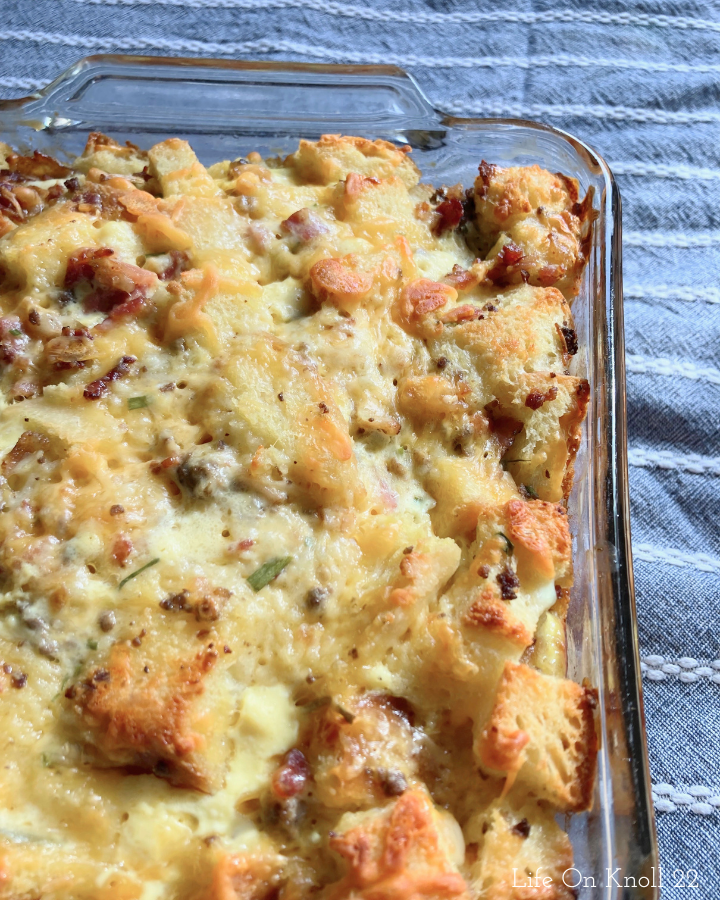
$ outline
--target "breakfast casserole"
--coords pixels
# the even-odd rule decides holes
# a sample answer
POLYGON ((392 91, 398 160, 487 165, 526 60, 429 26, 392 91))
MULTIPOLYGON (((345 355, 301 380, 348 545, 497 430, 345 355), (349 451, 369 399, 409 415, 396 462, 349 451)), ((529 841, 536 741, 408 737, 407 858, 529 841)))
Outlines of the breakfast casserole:
POLYGON ((567 503, 590 387, 568 369, 578 346, 569 304, 581 285, 591 229, 591 197, 580 198, 576 181, 535 167, 501 168, 482 161, 473 188, 423 185, 408 146, 335 135, 305 141, 288 158, 264 159, 256 153, 205 168, 185 140, 167 139, 146 151, 93 132, 82 155, 68 166, 38 152, 23 156, 0 144, 0 761, 0 897, 4 900, 451 900, 548 900, 575 896, 562 877, 574 858, 562 815, 590 808, 597 748, 594 689, 566 679, 565 620, 573 569, 567 503))

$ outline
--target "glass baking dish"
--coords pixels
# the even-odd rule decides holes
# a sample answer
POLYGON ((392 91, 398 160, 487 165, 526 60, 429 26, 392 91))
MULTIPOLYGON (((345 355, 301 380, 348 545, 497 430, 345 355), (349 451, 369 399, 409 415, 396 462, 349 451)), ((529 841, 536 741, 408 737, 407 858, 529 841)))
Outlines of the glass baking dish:
POLYGON ((591 380, 591 399, 570 502, 576 574, 568 621, 569 676, 597 687, 599 694, 598 718, 601 740, 593 810, 565 821, 574 846, 575 862, 565 879, 581 898, 657 898, 659 874, 643 718, 629 526, 621 253, 621 199, 605 161, 577 139, 550 127, 521 120, 455 118, 433 109, 410 75, 395 67, 236 62, 104 55, 85 58, 32 97, 0 103, 0 138, 16 147, 70 157, 80 153, 90 130, 98 130, 145 147, 171 136, 187 137, 203 163, 236 158, 254 149, 269 157, 294 151, 299 138, 339 132, 409 144, 426 181, 471 186, 481 158, 500 165, 537 164, 577 178, 583 192, 593 187, 596 218, 592 248, 582 287, 573 309, 580 346, 575 373, 591 380))

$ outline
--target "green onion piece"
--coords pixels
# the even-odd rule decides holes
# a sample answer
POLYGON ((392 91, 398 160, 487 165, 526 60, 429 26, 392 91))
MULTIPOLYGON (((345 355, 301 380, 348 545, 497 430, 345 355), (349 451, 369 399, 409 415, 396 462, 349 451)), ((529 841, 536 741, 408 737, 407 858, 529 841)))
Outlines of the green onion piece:
POLYGON ((147 407, 149 405, 148 398, 144 395, 133 397, 129 398, 127 402, 128 408, 130 410, 138 409, 147 407))
POLYGON ((88 639, 86 643, 89 650, 97 650, 98 646, 98 644, 97 640, 92 639, 88 639))
POLYGON ((9 332, 10 335, 15 336, 21 336, 23 332, 19 329, 11 329, 9 332))
POLYGON ((140 568, 133 572, 127 576, 120 582, 118 586, 118 590, 122 589, 125 584, 146 570, 160 562, 160 558, 155 558, 140 568))
POLYGON ((261 566, 246 579, 254 591, 258 592, 276 578, 293 559, 290 555, 285 557, 275 557, 269 560, 261 566))
POLYGON ((497 537, 501 538, 505 543, 505 552, 509 555, 514 552, 514 545, 504 533, 497 533, 497 537))
POLYGON ((539 499, 537 493, 533 487, 529 485, 522 485, 522 486, 528 496, 532 499, 539 499))

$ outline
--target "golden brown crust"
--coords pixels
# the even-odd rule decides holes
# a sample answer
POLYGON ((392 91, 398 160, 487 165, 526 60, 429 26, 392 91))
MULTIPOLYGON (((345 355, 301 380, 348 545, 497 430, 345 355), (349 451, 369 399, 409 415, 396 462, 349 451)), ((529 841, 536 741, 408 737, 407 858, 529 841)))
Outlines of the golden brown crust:
POLYGON ((496 284, 518 284, 524 281, 543 287, 556 286, 570 298, 578 293, 585 261, 586 243, 589 226, 589 202, 578 203, 578 185, 575 180, 562 175, 554 175, 538 167, 503 168, 483 163, 475 183, 475 202, 481 238, 486 248, 493 248, 489 258, 497 260, 487 277, 496 284))
POLYGON ((553 803, 558 808, 567 812, 577 812, 590 807, 593 787, 597 741, 594 719, 597 695, 594 690, 583 687, 569 680, 544 675, 525 665, 507 662, 499 686, 494 708, 489 720, 478 736, 476 751, 481 764, 489 770, 506 773, 506 790, 516 783, 553 803))
POLYGON ((409 897, 468 898, 467 884, 450 861, 431 805, 424 792, 412 790, 404 794, 385 812, 366 820, 342 834, 331 838, 329 846, 345 860, 348 871, 342 880, 327 889, 326 900, 337 898, 372 898, 381 897, 385 900, 405 900, 409 897))
POLYGON ((110 766, 127 766, 159 775, 174 784, 207 791, 217 784, 217 775, 209 770, 204 760, 205 738, 193 727, 191 712, 193 701, 205 691, 204 680, 219 655, 216 650, 208 648, 189 661, 178 660, 157 672, 152 672, 140 653, 127 645, 120 644, 113 647, 106 668, 94 668, 88 676, 68 689, 67 695, 73 702, 75 712, 90 729, 93 745, 110 766))

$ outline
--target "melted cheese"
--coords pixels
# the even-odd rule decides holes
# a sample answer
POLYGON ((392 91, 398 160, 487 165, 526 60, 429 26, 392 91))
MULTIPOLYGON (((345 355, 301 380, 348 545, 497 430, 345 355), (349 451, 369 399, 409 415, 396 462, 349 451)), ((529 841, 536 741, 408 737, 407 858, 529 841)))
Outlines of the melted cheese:
MULTIPOLYGON (((475 258, 506 182, 479 196, 477 223, 452 188, 449 199, 431 195, 405 151, 383 142, 328 136, 271 165, 257 157, 204 169, 187 143, 169 139, 146 153, 95 134, 73 170, 77 188, 47 193, 63 180, 30 179, 43 203, 0 224, 0 573, 0 898, 190 900, 264 897, 262 885, 285 898, 363 894, 376 882, 352 861, 356 840, 389 847, 408 828, 407 878, 437 879, 438 896, 494 896, 518 858, 555 871, 568 859, 568 839, 522 784, 532 781, 550 802, 562 789, 492 767, 480 777, 477 738, 490 720, 511 720, 497 689, 506 664, 531 666, 564 685, 564 608, 557 598, 571 583, 570 543, 564 506, 586 398, 586 384, 566 374, 573 331, 567 299, 554 287, 497 282, 497 246, 486 265, 475 258), (532 841, 522 853, 513 824, 531 822, 532 841)), ((508 191, 537 177, 535 170, 514 170, 508 191)), ((520 206, 512 222, 512 242, 523 236, 520 206)), ((554 196, 553 216, 562 218, 562 195, 554 196)), ((583 263, 564 261, 575 278, 583 263)))

